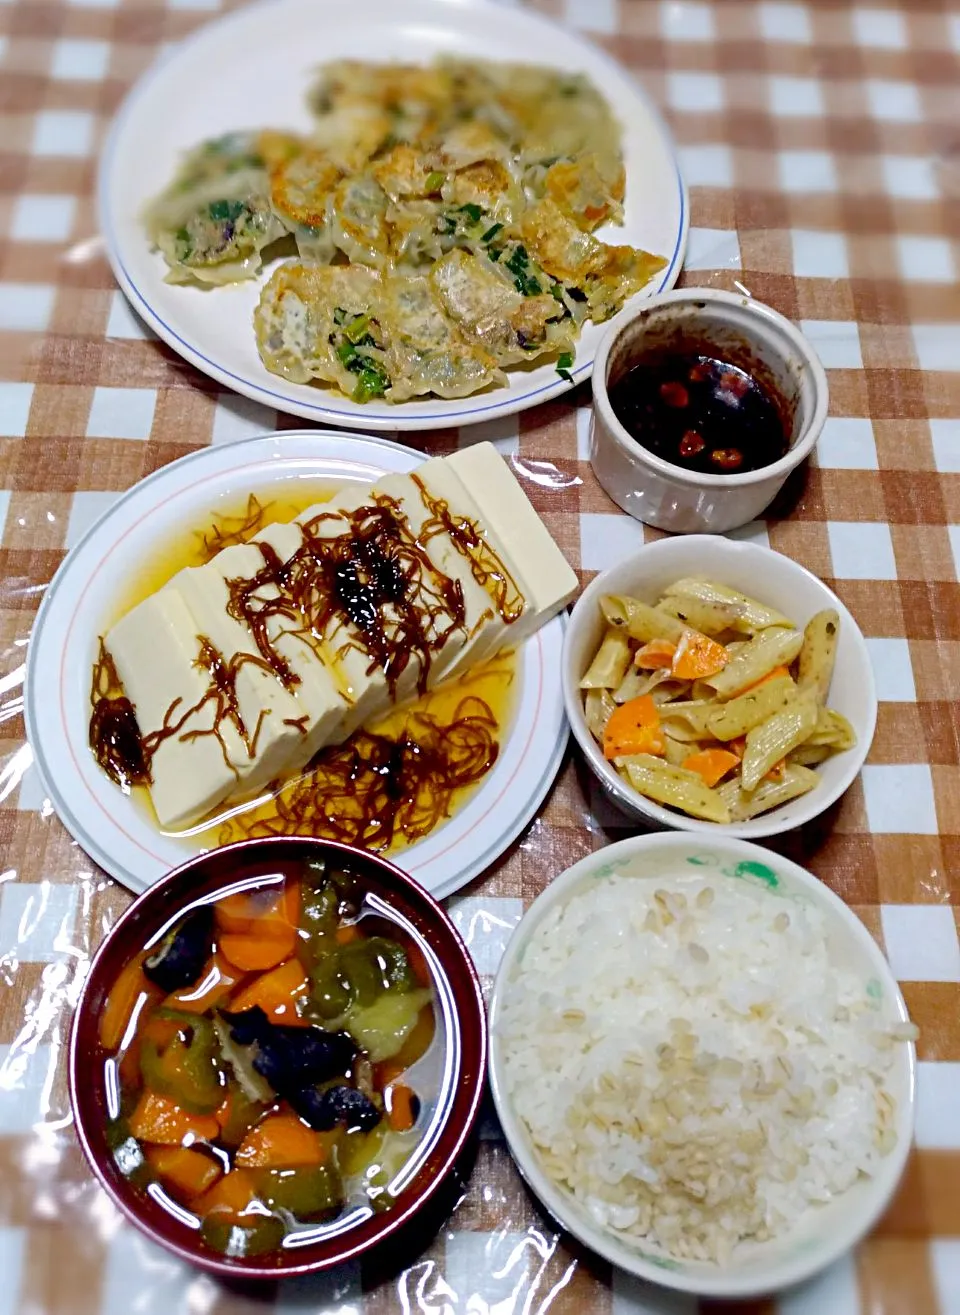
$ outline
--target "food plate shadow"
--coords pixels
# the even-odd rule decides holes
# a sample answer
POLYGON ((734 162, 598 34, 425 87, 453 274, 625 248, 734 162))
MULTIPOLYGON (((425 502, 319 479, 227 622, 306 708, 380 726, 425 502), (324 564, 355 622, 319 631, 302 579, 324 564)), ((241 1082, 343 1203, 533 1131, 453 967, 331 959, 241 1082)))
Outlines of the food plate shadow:
MULTIPOLYGON (((521 832, 486 868, 467 883, 451 892, 451 897, 457 899, 484 894, 510 894, 510 890, 498 890, 491 892, 490 883, 498 879, 525 849, 534 837, 535 831, 542 823, 565 776, 573 754, 573 746, 568 740, 561 762, 539 807, 521 832)), ((403 869, 403 853, 395 861, 403 869)), ((448 907, 450 897, 442 897, 445 907, 448 907)), ((552 874, 552 870, 545 875, 547 881, 552 874)), ((564 863, 572 861, 565 856, 564 863)), ((507 885, 511 884, 508 878, 507 885)))
POLYGON ((608 844, 622 839, 627 835, 652 834, 666 829, 657 825, 654 819, 641 819, 638 815, 629 813, 612 795, 608 794, 596 779, 582 755, 574 754, 574 765, 576 778, 583 803, 583 825, 592 836, 594 841, 584 852, 591 852, 608 844))
MULTIPOLYGON (((613 1266, 604 1258, 583 1244, 557 1220, 535 1195, 519 1169, 513 1166, 521 1184, 526 1207, 525 1214, 531 1221, 526 1228, 527 1235, 541 1235, 552 1254, 561 1249, 569 1263, 563 1267, 569 1272, 576 1270, 581 1288, 585 1281, 608 1286, 612 1283, 613 1266)), ((648 1310, 659 1315, 673 1315, 672 1307, 663 1305, 666 1294, 665 1290, 623 1274, 628 1283, 640 1289, 636 1296, 649 1299, 650 1305, 629 1306, 638 1315, 646 1315, 648 1310)), ((588 1315, 584 1308, 571 1303, 571 1309, 578 1315, 588 1315)))
POLYGON ((476 1163, 479 1144, 479 1132, 474 1130, 459 1160, 436 1195, 393 1236, 386 1239, 362 1261, 364 1289, 383 1288, 415 1265, 445 1227, 452 1227, 456 1214, 468 1196, 471 1176, 476 1163))
MULTIPOLYGON (((874 880, 864 872, 859 862, 849 889, 845 888, 835 861, 828 866, 823 860, 827 847, 836 843, 837 837, 843 834, 838 828, 840 814, 844 801, 842 796, 814 819, 793 831, 766 838, 758 842, 780 855, 808 869, 821 880, 820 871, 829 868, 833 874, 833 880, 825 883, 849 903, 866 903, 861 897, 864 879, 874 880)), ((880 904, 879 891, 870 902, 880 904)))
POLYGON ((819 478, 813 476, 810 461, 805 461, 790 474, 764 514, 764 519, 768 522, 775 522, 789 519, 799 510, 809 510, 808 500, 818 495, 819 478))

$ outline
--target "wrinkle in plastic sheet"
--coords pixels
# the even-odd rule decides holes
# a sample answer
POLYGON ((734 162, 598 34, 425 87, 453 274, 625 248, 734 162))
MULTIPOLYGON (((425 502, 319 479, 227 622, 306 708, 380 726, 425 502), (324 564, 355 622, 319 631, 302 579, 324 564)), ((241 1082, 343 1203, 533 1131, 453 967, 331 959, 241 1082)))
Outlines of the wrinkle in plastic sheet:
MULTIPOLYGON (((70 1023, 93 953, 132 897, 97 868, 60 825, 38 779, 23 727, 23 688, 30 619, 46 587, 11 578, 0 582, 0 610, 17 621, 18 629, 0 652, 0 915, 0 1315, 226 1315, 274 1311, 287 1315, 580 1315, 694 1315, 697 1303, 617 1274, 557 1230, 526 1190, 510 1158, 488 1098, 470 1163, 402 1257, 377 1255, 334 1272, 255 1289, 223 1284, 157 1249, 119 1215, 88 1171, 74 1137, 65 1081, 70 1023)), ((584 852, 615 839, 624 822, 580 765, 569 759, 553 795, 568 816, 559 840, 547 806, 488 876, 447 901, 448 910, 467 943, 487 991, 507 942, 532 895, 581 853, 569 850, 573 833, 584 852)), ((517 476, 542 490, 564 490, 580 479, 552 462, 514 456, 512 464, 517 476)), ((931 903, 949 898, 942 874, 933 869, 924 885, 931 903)))
MULTIPOLYGON (((0 824, 4 847, 0 873, 0 1315, 221 1315, 275 1311, 287 1315, 576 1315, 694 1315, 696 1302, 616 1274, 557 1230, 528 1193, 514 1168, 490 1103, 486 1103, 470 1163, 402 1257, 377 1255, 333 1272, 254 1289, 220 1283, 153 1246, 119 1215, 89 1173, 74 1137, 65 1076, 70 1023, 93 953, 132 897, 97 868, 59 824, 39 782, 23 726, 23 685, 30 619, 46 587, 10 577, 0 584, 0 608, 20 626, 0 653, 0 824)), ((581 855, 568 849, 574 832, 584 852, 617 838, 624 821, 581 766, 569 759, 555 793, 567 815, 562 841, 544 810, 488 876, 446 902, 452 917, 470 949, 486 990, 526 903, 554 874, 581 855)), ((575 472, 552 463, 513 455, 515 474, 538 490, 561 491, 581 482, 575 472)), ((949 899, 944 875, 933 869, 924 885, 931 903, 949 899)))
MULTIPOLYGON (((0 652, 0 825, 4 842, 4 870, 0 871, 0 1315, 210 1315, 261 1310, 318 1315, 415 1315, 532 1315, 560 1309, 581 1264, 532 1201, 516 1174, 488 1101, 466 1176, 451 1183, 442 1216, 424 1223, 423 1232, 403 1259, 382 1256, 326 1274, 256 1289, 225 1285, 158 1249, 123 1219, 91 1177, 74 1137, 65 1077, 70 1024, 94 952, 132 897, 97 868, 63 829, 46 798, 24 736, 23 699, 29 624, 45 588, 10 578, 0 583, 0 608, 20 626, 0 652)), ((477 885, 447 902, 452 916, 469 946, 487 986, 524 906, 520 898, 487 897, 477 885)), ((548 488, 564 488, 571 476, 548 462, 517 462, 519 476, 548 488)), ((547 846, 545 827, 537 820, 516 847, 527 862, 547 846)))
MULTIPOLYGON (((132 897, 97 868, 61 826, 44 794, 23 729, 23 692, 30 620, 46 587, 10 577, 0 583, 0 609, 22 626, 0 653, 0 822, 5 865, 0 882, 0 1315, 222 1315, 226 1312, 278 1311, 290 1315, 527 1315, 611 1309, 608 1269, 579 1251, 553 1227, 518 1179, 488 1098, 466 1176, 451 1182, 443 1207, 402 1258, 378 1255, 334 1272, 255 1289, 224 1285, 155 1247, 122 1218, 96 1183, 84 1162, 73 1133, 66 1078, 70 1023, 92 956, 132 897)), ((493 881, 481 881, 446 902, 487 988, 525 904, 519 895, 486 894, 501 889, 503 873, 521 869, 546 875, 558 864, 549 824, 541 814, 495 871, 493 881)), ((602 844, 617 818, 583 780, 574 815, 588 846, 602 844)), ((552 462, 513 458, 518 477, 542 489, 561 490, 581 481, 552 462)), ((678 1309, 668 1295, 656 1294, 616 1311, 665 1315, 678 1309)))

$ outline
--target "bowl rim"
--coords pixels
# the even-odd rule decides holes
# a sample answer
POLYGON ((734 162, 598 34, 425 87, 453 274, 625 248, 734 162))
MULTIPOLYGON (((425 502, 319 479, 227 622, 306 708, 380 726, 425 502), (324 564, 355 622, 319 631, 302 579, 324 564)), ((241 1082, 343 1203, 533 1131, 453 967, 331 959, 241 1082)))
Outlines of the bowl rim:
POLYGON ((711 835, 725 835, 748 840, 782 834, 809 823, 833 805, 851 786, 865 763, 873 741, 879 709, 874 674, 862 630, 844 603, 823 580, 793 559, 764 545, 709 534, 674 536, 645 544, 596 576, 579 595, 571 612, 564 637, 561 675, 565 709, 574 736, 588 764, 599 781, 621 805, 667 829, 711 835), (637 793, 603 757, 585 722, 578 686, 570 669, 572 645, 578 629, 601 593, 607 592, 606 581, 611 573, 651 555, 685 551, 700 549, 704 560, 712 563, 717 554, 732 553, 742 556, 778 560, 786 569, 806 578, 824 593, 824 606, 834 606, 857 654, 861 680, 869 709, 863 735, 858 734, 857 744, 845 752, 848 764, 832 787, 813 790, 803 797, 807 802, 790 821, 783 821, 782 812, 787 803, 746 822, 722 824, 685 816, 637 793))
MULTIPOLYGON (((397 1233, 427 1204, 448 1179, 478 1122, 483 1094, 489 1046, 487 1020, 480 980, 471 955, 449 914, 422 886, 389 859, 338 842, 306 837, 269 837, 241 841, 191 857, 137 896, 109 930, 91 960, 73 1015, 68 1048, 68 1089, 75 1133, 89 1168, 114 1205, 144 1236, 188 1263, 224 1279, 274 1281, 325 1271, 361 1256, 397 1233), (438 926, 457 955, 458 972, 469 993, 453 992, 460 1025, 461 1072, 454 1084, 454 1096, 436 1147, 405 1190, 410 1200, 376 1218, 380 1226, 361 1242, 348 1243, 352 1229, 316 1246, 336 1245, 338 1249, 329 1255, 280 1266, 261 1263, 259 1257, 233 1259, 180 1242, 175 1235, 153 1227, 138 1209, 135 1189, 119 1190, 115 1179, 105 1171, 86 1122, 81 1087, 92 1088, 89 1057, 81 1053, 81 1037, 92 993, 117 940, 134 925, 148 906, 161 905, 169 892, 214 858, 220 864, 233 856, 253 862, 283 848, 299 850, 315 849, 380 869, 390 880, 399 884, 405 897, 438 926), (463 1072, 468 1063, 475 1075, 471 1090, 465 1081, 463 1072)), ((188 894, 163 908, 163 917, 169 920, 180 904, 189 902, 188 894)), ((243 880, 240 873, 222 877, 213 888, 243 880)))
POLYGON ((819 438, 826 420, 829 403, 829 386, 825 370, 811 342, 788 318, 771 306, 750 296, 725 290, 685 286, 652 296, 615 316, 596 350, 592 380, 593 403, 609 435, 632 459, 645 465, 663 478, 687 486, 714 490, 747 488, 778 480, 782 481, 809 456, 819 438), (756 470, 735 474, 716 474, 689 471, 662 458, 640 445, 621 424, 610 402, 606 376, 609 357, 622 336, 637 322, 662 307, 701 302, 737 307, 759 322, 765 321, 787 337, 812 379, 814 397, 812 415, 799 440, 777 461, 756 470))
MULTIPOLYGON (((592 852, 559 874, 526 910, 501 959, 489 998, 489 1079, 494 1105, 511 1154, 521 1176, 552 1217, 590 1249, 618 1267, 659 1286, 706 1297, 725 1298, 762 1296, 791 1287, 820 1272, 853 1248, 874 1227, 898 1188, 912 1147, 916 1116, 917 1060, 915 1042, 906 1042, 906 1094, 900 1109, 901 1136, 885 1162, 891 1166, 889 1185, 868 1198, 856 1228, 831 1235, 825 1247, 808 1250, 791 1262, 779 1262, 770 1280, 718 1269, 715 1275, 685 1274, 630 1253, 630 1249, 587 1218, 537 1164, 525 1128, 507 1093, 497 1026, 513 968, 544 916, 608 863, 648 851, 680 849, 695 842, 688 833, 658 833, 629 837, 592 852)), ((863 948, 883 982, 897 1016, 905 1021, 910 1018, 901 989, 882 950, 862 921, 832 889, 796 862, 736 836, 717 834, 715 842, 742 860, 777 865, 789 879, 808 891, 821 908, 863 948)), ((880 1187, 877 1178, 866 1181, 880 1187)))

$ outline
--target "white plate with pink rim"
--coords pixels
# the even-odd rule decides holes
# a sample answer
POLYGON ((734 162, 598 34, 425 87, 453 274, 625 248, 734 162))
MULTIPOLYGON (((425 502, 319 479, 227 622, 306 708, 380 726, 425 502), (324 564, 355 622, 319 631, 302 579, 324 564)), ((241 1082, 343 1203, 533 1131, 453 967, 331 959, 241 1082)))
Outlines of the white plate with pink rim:
MULTIPOLYGON (((641 298, 673 287, 681 269, 689 222, 689 205, 674 146, 664 122, 635 80, 612 58, 574 32, 534 12, 479 0, 374 0, 352 8, 332 0, 263 0, 217 19, 177 46, 140 79, 117 114, 102 158, 98 188, 99 218, 113 272, 134 308, 173 350, 218 382, 261 403, 311 420, 367 430, 420 430, 467 425, 512 414, 555 397, 572 386, 551 364, 511 372, 509 385, 462 399, 359 404, 331 389, 289 382, 267 371, 258 354, 251 320, 261 284, 253 281, 211 290, 165 284, 163 257, 150 249, 140 218, 147 203, 167 185, 182 154, 204 139, 238 128, 270 127, 308 130, 306 91, 320 63, 341 58, 426 62, 442 53, 500 61, 526 61, 587 74, 605 95, 622 127, 627 183, 624 226, 608 225, 599 235, 609 241, 639 246, 666 258, 667 266, 636 296, 641 298)), ((570 374, 577 384, 589 378, 605 325, 585 325, 570 374)))
MULTIPOLYGON (((116 614, 118 597, 130 596, 138 569, 194 527, 208 526, 219 508, 233 510, 250 495, 295 502, 297 481, 312 488, 375 480, 383 472, 409 472, 426 459, 422 453, 371 436, 321 431, 288 431, 193 453, 158 470, 121 497, 70 552, 47 591, 30 640, 25 687, 27 734, 43 784, 63 824, 94 861, 129 889, 139 893, 204 846, 202 838, 186 839, 161 832, 146 807, 124 793, 100 770, 89 744, 91 674, 100 635, 116 614)), ((482 872, 506 850, 535 814, 556 776, 568 737, 560 679, 564 618, 557 617, 523 645, 517 656, 512 720, 501 738, 498 760, 471 796, 424 839, 390 856, 436 897, 448 896, 482 872)))

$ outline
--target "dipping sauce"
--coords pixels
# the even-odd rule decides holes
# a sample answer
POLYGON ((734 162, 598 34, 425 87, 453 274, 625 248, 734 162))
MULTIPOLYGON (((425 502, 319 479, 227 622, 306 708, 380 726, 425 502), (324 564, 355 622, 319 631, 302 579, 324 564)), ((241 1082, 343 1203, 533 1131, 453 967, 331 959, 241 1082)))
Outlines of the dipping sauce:
POLYGON ((750 374, 735 365, 698 353, 676 353, 645 359, 626 372, 609 389, 610 402, 620 423, 640 445, 669 463, 691 471, 714 474, 737 474, 761 469, 781 459, 788 451, 788 440, 778 408, 769 393, 750 374))

